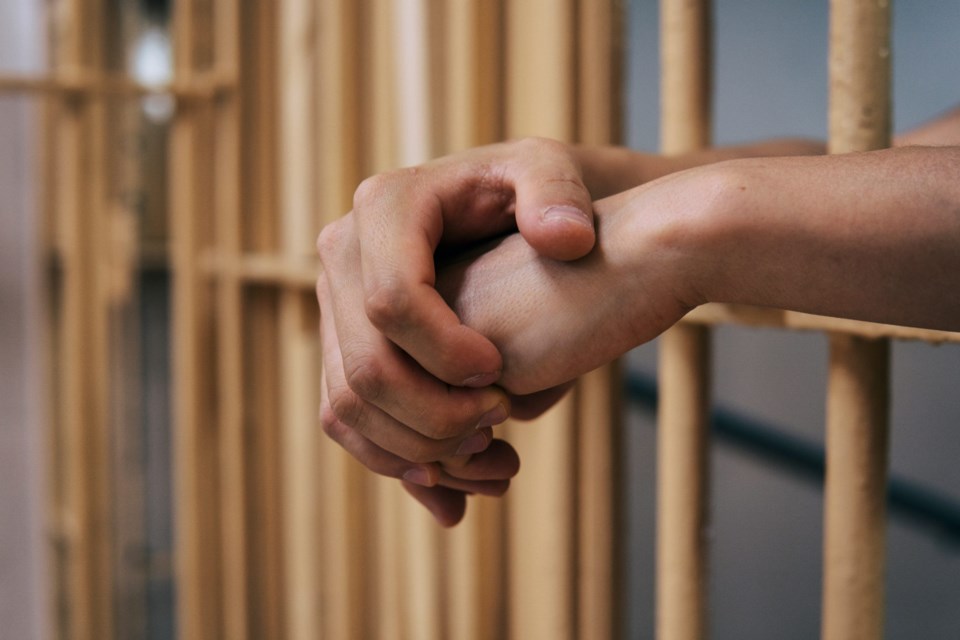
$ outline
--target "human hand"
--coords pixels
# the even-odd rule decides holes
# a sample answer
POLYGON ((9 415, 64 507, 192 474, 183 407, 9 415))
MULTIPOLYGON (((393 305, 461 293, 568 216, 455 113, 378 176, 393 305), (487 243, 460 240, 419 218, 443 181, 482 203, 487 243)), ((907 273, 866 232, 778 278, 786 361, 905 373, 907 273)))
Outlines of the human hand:
POLYGON ((598 237, 594 250, 582 259, 564 264, 539 255, 518 235, 507 236, 486 251, 449 265, 440 271, 436 287, 466 325, 490 338, 503 356, 503 372, 498 384, 519 399, 524 395, 553 389, 615 358, 635 346, 656 337, 703 300, 696 289, 700 278, 700 261, 684 239, 689 223, 716 200, 712 183, 700 172, 683 172, 594 203, 598 237))
MULTIPOLYGON (((588 252, 594 241, 591 205, 576 158, 567 146, 546 140, 527 140, 486 147, 368 180, 357 190, 354 212, 324 229, 317 243, 324 270, 316 287, 322 314, 325 375, 323 383, 321 417, 325 430, 369 468, 384 474, 408 479, 407 487, 445 524, 460 518, 463 496, 436 488, 437 483, 463 491, 502 493, 519 464, 515 453, 506 443, 493 445, 489 427, 506 419, 512 409, 506 394, 490 385, 498 378, 502 361, 495 347, 480 334, 464 326, 434 290, 434 253, 457 249, 518 228, 533 245, 552 258, 571 259, 588 252), (414 489, 409 481, 428 489, 414 489)), ((536 397, 524 400, 521 410, 539 406, 536 397)))

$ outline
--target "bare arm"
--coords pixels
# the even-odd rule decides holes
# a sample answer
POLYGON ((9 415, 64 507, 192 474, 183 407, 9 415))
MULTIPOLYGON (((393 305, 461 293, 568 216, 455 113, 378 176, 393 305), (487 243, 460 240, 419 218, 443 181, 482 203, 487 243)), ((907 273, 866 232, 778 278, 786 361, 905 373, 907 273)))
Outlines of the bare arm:
POLYGON ((960 331, 960 147, 922 148, 916 147, 844 156, 737 160, 683 172, 596 203, 599 244, 588 257, 565 265, 538 257, 517 238, 510 237, 494 250, 444 273, 439 285, 465 323, 491 338, 504 357, 503 387, 520 395, 559 385, 659 334, 695 306, 708 301, 733 302, 960 331))
POLYGON ((716 167, 724 186, 722 213, 703 221, 699 235, 700 249, 713 255, 715 262, 699 286, 707 300, 748 303, 865 320, 952 330, 960 329, 960 196, 960 147, 915 147, 833 157, 742 161, 716 167))

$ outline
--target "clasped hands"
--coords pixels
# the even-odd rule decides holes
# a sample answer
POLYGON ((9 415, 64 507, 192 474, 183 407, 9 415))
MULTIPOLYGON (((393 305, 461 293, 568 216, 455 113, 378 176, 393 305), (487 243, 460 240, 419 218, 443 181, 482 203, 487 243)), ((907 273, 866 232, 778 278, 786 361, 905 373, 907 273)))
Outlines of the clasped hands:
POLYGON ((493 437, 493 427, 510 418, 535 418, 559 400, 579 376, 662 332, 699 301, 678 240, 697 193, 681 184, 663 184, 688 179, 683 172, 597 201, 612 185, 592 183, 575 148, 549 140, 531 139, 489 146, 368 179, 356 190, 353 212, 324 228, 317 242, 323 270, 317 282, 324 366, 320 416, 324 431, 372 471, 395 478, 446 527, 463 518, 466 494, 502 495, 519 468, 519 456, 509 444, 493 437))

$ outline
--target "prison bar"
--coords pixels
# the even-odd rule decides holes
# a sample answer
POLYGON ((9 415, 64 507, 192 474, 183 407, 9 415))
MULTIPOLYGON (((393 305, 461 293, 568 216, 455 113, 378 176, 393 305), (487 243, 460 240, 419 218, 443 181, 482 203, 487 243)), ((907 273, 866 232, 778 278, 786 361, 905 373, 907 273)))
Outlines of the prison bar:
MULTIPOLYGON (((360 23, 359 4, 348 0, 333 0, 317 6, 319 25, 315 84, 323 99, 317 101, 316 146, 319 152, 314 172, 316 182, 325 186, 319 193, 317 226, 332 221, 351 207, 353 190, 363 176, 361 133, 366 124, 361 119, 361 58, 365 29, 360 23)), ((369 573, 365 566, 370 553, 370 514, 367 502, 367 474, 347 453, 328 439, 322 437, 318 443, 316 457, 319 468, 319 531, 322 544, 319 560, 320 616, 320 634, 324 637, 352 639, 371 637, 373 620, 365 613, 368 609, 369 573)), ((312 292, 316 275, 315 271, 304 282, 312 292)))
MULTIPOLYGON (((231 274, 226 274, 215 283, 216 361, 216 412, 217 416, 220 496, 220 525, 223 532, 220 548, 222 562, 223 633, 225 637, 243 640, 249 637, 249 606, 251 587, 249 545, 249 494, 252 489, 249 468, 249 440, 244 433, 245 407, 243 390, 244 370, 242 326, 244 315, 240 280, 231 274)), ((240 186, 241 182, 240 105, 235 91, 218 100, 205 103, 213 126, 213 226, 218 248, 228 256, 237 256, 241 250, 240 186)), ((237 3, 233 0, 214 0, 213 9, 216 18, 212 25, 213 68, 236 77, 240 66, 239 51, 241 46, 237 3)))
MULTIPOLYGON (((197 0, 175 4, 176 81, 152 88, 100 72, 93 16, 100 3, 71 0, 52 77, 0 79, 0 91, 36 93, 52 104, 57 129, 55 219, 65 278, 59 327, 66 366, 62 367, 63 525, 68 542, 64 592, 70 608, 63 634, 79 638, 110 636, 118 601, 112 594, 105 476, 108 330, 106 267, 98 256, 107 173, 101 166, 85 181, 79 173, 107 153, 104 102, 162 91, 189 96, 172 121, 171 176, 174 288, 178 608, 182 637, 442 637, 609 637, 615 633, 617 544, 614 469, 614 372, 593 373, 568 402, 537 423, 511 431, 528 464, 507 503, 474 500, 464 528, 451 535, 428 533, 435 555, 422 565, 432 583, 417 599, 405 594, 415 564, 431 553, 424 517, 393 484, 371 478, 332 443, 311 433, 317 374, 311 229, 349 209, 351 192, 362 175, 396 166, 404 157, 391 77, 398 53, 385 0, 238 4, 235 0, 197 0), (424 618, 429 607, 451 611, 449 617, 424 618), (237 51, 240 33, 250 50, 237 51)), ((876 638, 882 629, 883 493, 886 455, 887 337, 960 343, 960 335, 769 310, 707 304, 664 338, 657 628, 662 639, 705 636, 706 436, 710 326, 725 322, 833 332, 830 379, 823 637, 876 638)), ((430 154, 530 133, 602 143, 616 139, 616 111, 597 97, 611 94, 613 3, 531 0, 503 3, 462 0, 442 8, 426 3, 431 76, 444 78, 425 99, 433 110, 430 154), (485 49, 492 41, 505 49, 492 58, 485 49), (532 26, 552 38, 530 38, 532 26)), ((831 152, 871 149, 888 144, 888 9, 883 3, 834 1, 831 24, 831 152)), ((676 153, 709 144, 709 4, 664 0, 664 152, 676 153)))
MULTIPOLYGON (((315 464, 320 432, 316 427, 316 412, 312 406, 320 382, 316 341, 315 304, 308 292, 287 286, 282 288, 279 301, 281 420, 283 501, 282 506, 285 595, 284 630, 290 640, 304 640, 314 637, 321 621, 320 551, 318 471, 315 464)), ((279 175, 280 233, 280 255, 287 261, 302 261, 313 254, 313 232, 317 225, 318 191, 314 187, 317 145, 303 142, 314 139, 317 74, 314 68, 317 52, 311 36, 317 3, 292 0, 279 4, 280 24, 284 37, 280 40, 277 73, 280 80, 279 159, 285 170, 279 175)))
MULTIPOLYGON (((707 551, 705 536, 708 514, 708 432, 710 369, 710 333, 707 327, 680 322, 660 338, 659 370, 661 397, 658 420, 657 484, 656 635, 663 640, 692 640, 705 637, 707 628, 707 551)), ((711 137, 711 5, 709 0, 661 0, 661 146, 664 154, 678 154, 709 146, 711 137)))
MULTIPOLYGON (((105 294, 104 231, 110 229, 106 208, 107 180, 106 151, 107 111, 103 100, 92 100, 83 104, 61 100, 51 107, 55 129, 51 159, 56 193, 52 202, 54 241, 62 260, 61 311, 55 330, 64 358, 55 373, 61 398, 53 404, 52 414, 57 416, 61 447, 59 461, 64 467, 57 474, 60 510, 65 538, 61 593, 67 606, 60 633, 83 640, 111 636, 115 631, 112 609, 116 602, 111 584, 114 567, 112 554, 110 453, 109 386, 109 305, 105 294)), ((97 3, 73 1, 64 5, 57 38, 53 42, 52 60, 54 69, 89 69, 94 73, 105 67, 104 26, 96 19, 97 3)))
MULTIPOLYGON (((444 70, 440 103, 435 116, 443 120, 438 152, 449 153, 499 141, 503 135, 502 107, 505 58, 501 25, 504 13, 501 3, 458 0, 446 4, 446 15, 433 15, 434 27, 443 29, 446 36, 440 39, 447 64, 444 70)), ((472 501, 463 522, 445 536, 444 562, 448 568, 444 577, 447 609, 446 625, 448 636, 470 640, 482 640, 502 636, 506 601, 503 572, 498 568, 505 566, 505 510, 501 500, 483 498, 472 501)))
MULTIPOLYGON (((827 408, 827 462, 824 525, 824 560, 822 636, 825 640, 877 640, 883 636, 885 544, 885 506, 889 416, 890 347, 887 339, 871 340, 834 333, 831 337, 827 408)), ((890 3, 871 0, 832 0, 830 6, 829 72, 830 80, 828 151, 833 154, 880 149, 890 145, 890 3)))
MULTIPOLYGON (((524 476, 513 483, 507 499, 508 610, 517 614, 509 616, 508 635, 517 638, 548 637, 560 640, 572 640, 575 621, 575 544, 574 479, 575 407, 570 396, 530 424, 511 426, 509 437, 524 459, 524 476)), ((571 142, 574 132, 574 56, 574 0, 522 0, 506 3, 506 41, 507 63, 505 125, 507 138, 539 135, 571 142), (544 111, 545 103, 553 107, 544 111)))
POLYGON ((65 70, 54 75, 42 76, 11 74, 0 74, 0 94, 55 94, 85 98, 118 98, 123 99, 162 94, 168 94, 180 99, 210 100, 218 98, 234 91, 237 81, 236 76, 207 73, 197 74, 192 80, 153 84, 146 84, 124 75, 112 75, 106 72, 98 74, 73 70, 65 70))

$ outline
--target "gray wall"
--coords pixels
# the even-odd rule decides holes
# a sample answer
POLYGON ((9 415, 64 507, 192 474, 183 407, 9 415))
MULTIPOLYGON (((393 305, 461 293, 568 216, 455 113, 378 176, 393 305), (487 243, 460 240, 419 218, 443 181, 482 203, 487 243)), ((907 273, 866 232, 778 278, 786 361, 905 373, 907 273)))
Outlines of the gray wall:
MULTIPOLYGON (((0 97, 0 635, 6 638, 45 638, 46 634, 44 533, 43 524, 42 423, 40 412, 38 345, 40 322, 39 304, 41 292, 36 248, 34 194, 32 190, 35 122, 30 103, 24 98, 0 97)), ((0 2, 0 71, 35 71, 39 68, 44 40, 39 30, 40 3, 19 0, 0 2)))
MULTIPOLYGON (((819 636, 822 504, 821 488, 723 444, 712 450, 711 637, 721 640, 811 638, 819 636)), ((826 60, 827 2, 798 2, 790 0, 717 0, 715 138, 719 144, 782 135, 824 137, 826 130, 826 60)), ((715 396, 717 404, 768 421, 786 431, 822 444, 827 348, 823 335, 723 327, 715 335, 715 396)), ((897 342, 894 347, 891 472, 960 500, 960 346, 937 347, 897 342)), ((960 548, 906 522, 892 518, 889 531, 887 638, 960 638, 960 548)), ((951 0, 894 3, 894 88, 896 128, 904 129, 960 102, 960 2, 951 0)), ((650 638, 653 630, 653 549, 656 434, 650 416, 635 410, 630 413, 627 435, 627 497, 629 509, 628 598, 627 638, 650 638)), ((629 5, 628 140, 633 147, 657 149, 658 95, 658 14, 654 0, 630 0, 629 5)), ((650 374, 656 370, 656 345, 652 343, 631 353, 630 366, 650 374)))

